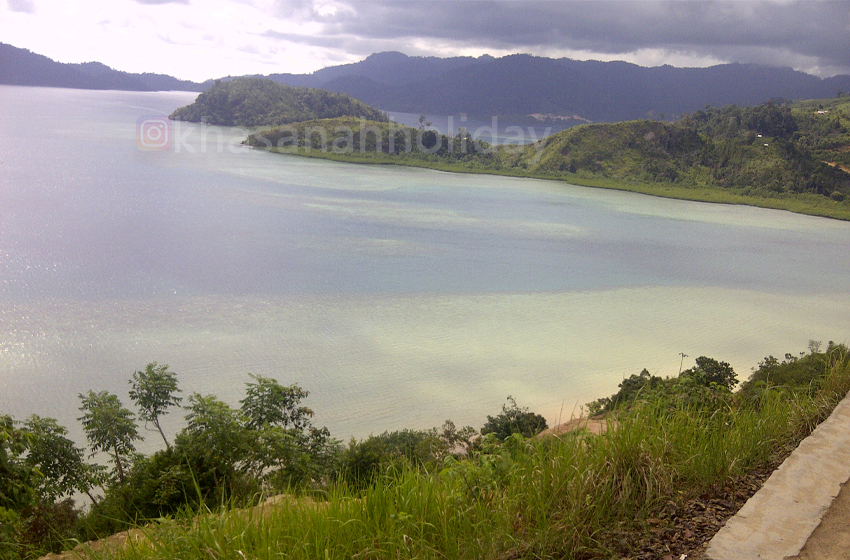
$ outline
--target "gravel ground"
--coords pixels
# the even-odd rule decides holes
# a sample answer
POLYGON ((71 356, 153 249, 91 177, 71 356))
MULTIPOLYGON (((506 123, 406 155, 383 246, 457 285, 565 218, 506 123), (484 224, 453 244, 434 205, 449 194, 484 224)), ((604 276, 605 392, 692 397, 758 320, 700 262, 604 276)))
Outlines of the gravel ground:
POLYGON ((679 502, 668 502, 659 517, 647 519, 644 530, 621 531, 615 530, 600 536, 600 540, 613 548, 617 558, 624 560, 701 560, 711 538, 760 488, 793 449, 789 449, 767 467, 750 473, 728 485, 697 497, 679 502))

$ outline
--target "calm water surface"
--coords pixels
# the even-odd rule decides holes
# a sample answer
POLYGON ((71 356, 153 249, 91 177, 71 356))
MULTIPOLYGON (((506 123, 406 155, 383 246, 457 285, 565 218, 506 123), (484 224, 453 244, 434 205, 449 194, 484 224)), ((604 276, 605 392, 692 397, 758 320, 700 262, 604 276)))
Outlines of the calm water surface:
POLYGON ((390 429, 431 427, 447 418, 479 427, 510 395, 555 422, 589 400, 613 392, 621 378, 646 368, 661 375, 678 373, 680 354, 711 356, 731 362, 743 379, 763 356, 805 349, 808 339, 850 340, 850 224, 769 210, 683 202, 541 181, 340 164, 265 153, 240 147, 241 131, 174 123, 175 150, 138 151, 135 127, 140 116, 165 114, 193 100, 193 94, 102 92, 0 86, 0 316, 0 411, 22 418, 32 413, 56 417, 74 429, 80 391, 108 389, 126 398, 128 376, 151 360, 169 364, 179 375, 184 392, 214 393, 236 405, 249 371, 306 387, 318 421, 342 439, 390 429))

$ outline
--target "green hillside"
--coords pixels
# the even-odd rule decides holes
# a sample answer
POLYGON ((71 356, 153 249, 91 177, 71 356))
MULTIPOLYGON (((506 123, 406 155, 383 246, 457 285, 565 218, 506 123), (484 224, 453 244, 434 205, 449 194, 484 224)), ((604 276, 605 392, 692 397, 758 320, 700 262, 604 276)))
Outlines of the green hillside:
POLYGON ((206 91, 200 94, 194 103, 176 110, 170 115, 170 119, 194 122, 205 122, 212 125, 257 127, 262 126, 274 126, 310 120, 348 116, 384 122, 388 120, 385 114, 345 94, 338 94, 319 89, 285 86, 263 78, 239 78, 229 81, 218 81, 206 91))
POLYGON ((645 120, 579 126, 557 133, 539 142, 524 146, 490 146, 464 131, 451 138, 423 128, 417 129, 386 123, 380 124, 338 120, 301 123, 294 129, 265 131, 246 140, 250 145, 290 153, 353 162, 417 166, 457 172, 486 173, 561 180, 580 185, 620 189, 673 198, 768 207, 821 216, 850 220, 850 98, 792 103, 776 101, 752 107, 706 108, 675 122, 645 120), (369 135, 361 146, 360 135, 363 126, 377 126, 381 134, 380 149, 369 135), (405 149, 399 140, 389 146, 390 130, 393 135, 412 135, 411 149, 405 149), (340 140, 350 132, 354 142, 340 140), (313 136, 305 143, 307 128, 313 136))
POLYGON ((639 121, 577 127, 551 136, 541 149, 528 150, 519 157, 506 163, 526 167, 530 173, 556 174, 568 171, 622 181, 681 185, 688 187, 720 188, 737 194, 769 197, 786 194, 818 194, 840 201, 850 194, 850 173, 840 167, 850 169, 850 101, 835 100, 830 102, 811 102, 792 105, 772 102, 754 107, 732 107, 701 110, 675 123, 639 121))

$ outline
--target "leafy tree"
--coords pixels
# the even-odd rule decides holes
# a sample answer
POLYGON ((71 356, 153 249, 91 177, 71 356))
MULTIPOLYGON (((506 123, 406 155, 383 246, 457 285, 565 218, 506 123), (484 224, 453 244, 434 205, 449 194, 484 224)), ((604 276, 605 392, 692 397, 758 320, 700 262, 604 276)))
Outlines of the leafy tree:
POLYGON ((359 442, 353 437, 343 452, 339 473, 344 481, 353 488, 361 490, 373 483, 380 472, 381 466, 387 463, 390 456, 383 442, 374 437, 359 442))
POLYGON ((306 398, 310 393, 296 384, 287 387, 282 385, 275 379, 257 375, 249 374, 254 381, 246 384, 246 397, 240 401, 242 413, 247 420, 246 426, 251 429, 258 429, 264 426, 276 426, 284 429, 300 431, 310 426, 310 418, 314 415, 313 411, 306 407, 299 406, 302 399, 306 398))
POLYGON ((187 454, 180 452, 177 445, 171 448, 158 451, 150 456, 137 456, 127 475, 126 485, 111 487, 105 498, 93 506, 91 511, 99 518, 112 519, 113 523, 100 522, 97 532, 116 532, 123 529, 121 521, 131 523, 140 518, 155 518, 175 513, 188 504, 195 506, 200 505, 197 488, 201 488, 201 496, 210 496, 210 506, 219 505, 216 481, 209 471, 203 469, 204 463, 187 454))
POLYGON ((47 551, 59 552, 67 540, 76 536, 76 526, 79 512, 70 498, 58 503, 54 501, 54 496, 44 490, 56 474, 50 467, 63 468, 58 462, 67 458, 61 452, 45 465, 33 459, 41 454, 44 448, 44 434, 31 428, 47 425, 52 428, 56 426, 55 420, 34 421, 32 419, 21 426, 9 416, 0 415, 0 558, 11 559, 40 557, 47 551))
POLYGON ((619 391, 610 397, 601 398, 587 405, 591 415, 622 409, 645 403, 652 403, 652 409, 663 414, 680 407, 694 407, 714 410, 728 405, 732 396, 727 383, 734 383, 734 373, 728 364, 702 357, 696 361, 705 369, 695 367, 684 371, 677 377, 664 378, 652 375, 645 369, 639 374, 628 377, 619 384, 619 391))
POLYGON ((42 476, 38 486, 41 495, 51 501, 64 496, 69 496, 78 491, 86 493, 93 502, 97 502, 91 491, 98 478, 98 468, 84 462, 84 450, 67 437, 68 431, 64 426, 59 425, 55 419, 33 415, 24 423, 24 427, 31 435, 26 463, 40 472, 42 476))
POLYGON ((433 455, 436 460, 441 461, 447 456, 456 454, 467 455, 473 444, 473 440, 479 434, 472 426, 465 426, 458 429, 452 420, 446 420, 441 428, 435 428, 431 430, 438 435, 440 445, 433 455))
MULTIPOLYGON (((21 520, 15 540, 20 548, 18 554, 11 555, 11 558, 33 558, 42 557, 46 551, 58 553, 69 548, 69 541, 75 540, 79 537, 78 528, 81 510, 76 509, 73 498, 67 498, 58 502, 43 500, 32 506, 28 507, 22 512, 21 520)), ((0 558, 5 558, 2 553, 2 545, 0 545, 0 558)))
POLYGON ((339 451, 339 442, 331 437, 327 428, 312 427, 306 431, 287 430, 274 426, 268 426, 255 432, 255 444, 250 457, 254 475, 275 490, 284 490, 293 486, 321 482, 325 480, 336 464, 339 451))
POLYGON ((175 374, 168 370, 168 365, 158 365, 155 361, 146 366, 146 370, 134 372, 131 382, 132 388, 129 393, 130 397, 140 409, 139 417, 146 422, 152 422, 165 442, 167 448, 171 448, 160 423, 160 417, 167 414, 167 409, 172 406, 178 406, 182 399, 174 394, 179 391, 175 374))
POLYGON ((175 439, 175 452, 186 456, 198 476, 208 478, 209 482, 204 489, 217 488, 231 493, 238 476, 245 469, 250 449, 254 448, 255 433, 245 427, 245 418, 241 413, 213 395, 203 396, 194 392, 188 399, 187 425, 175 439))
POLYGON ((310 393, 296 384, 287 387, 282 385, 276 379, 250 374, 251 380, 246 385, 246 396, 241 401, 241 412, 245 420, 245 426, 257 440, 250 455, 250 468, 257 477, 265 476, 274 480, 273 485, 279 486, 310 481, 321 477, 330 467, 337 452, 338 442, 332 439, 327 428, 316 428, 311 424, 312 410, 299 404, 310 393))
POLYGON ((79 419, 83 425, 87 439, 93 451, 92 456, 100 451, 110 454, 118 472, 120 483, 125 483, 124 461, 135 451, 134 442, 142 439, 138 432, 133 413, 124 407, 116 395, 103 391, 96 393, 90 390, 87 394, 79 394, 82 404, 79 410, 84 414, 79 419))
POLYGON ((502 406, 502 412, 494 417, 488 415, 487 421, 481 431, 481 436, 492 433, 502 442, 516 432, 526 437, 532 437, 548 427, 545 418, 538 414, 529 411, 527 407, 519 408, 513 396, 508 396, 506 404, 502 406))
POLYGON ((656 387, 664 381, 661 377, 651 375, 649 371, 645 368, 638 374, 634 374, 624 380, 618 385, 619 391, 610 397, 604 397, 587 404, 588 410, 590 415, 596 415, 611 411, 622 407, 631 405, 640 395, 656 387))
POLYGON ((31 465, 27 465, 23 458, 28 448, 31 437, 27 432, 16 427, 11 416, 0 415, 0 515, 4 509, 16 511, 36 501, 36 489, 38 482, 38 473, 31 465))
POLYGON ((715 360, 704 356, 701 356, 696 359, 696 366, 682 372, 679 377, 693 377, 704 384, 709 385, 713 383, 730 390, 738 383, 737 375, 729 363, 715 360))

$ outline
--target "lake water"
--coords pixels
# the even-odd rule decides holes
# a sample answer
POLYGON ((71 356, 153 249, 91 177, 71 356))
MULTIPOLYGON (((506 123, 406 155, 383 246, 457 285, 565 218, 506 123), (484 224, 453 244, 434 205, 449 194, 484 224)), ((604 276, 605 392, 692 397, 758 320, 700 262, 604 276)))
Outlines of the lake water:
POLYGON ((130 374, 154 359, 178 372, 184 392, 214 393, 236 405, 249 371, 307 387, 317 420, 341 439, 407 427, 427 428, 448 419, 478 427, 511 395, 553 423, 589 400, 612 393, 621 379, 645 368, 659 375, 677 374, 683 351, 687 368, 701 354, 731 362, 743 379, 764 355, 805 350, 808 340, 850 340, 850 224, 777 211, 676 201, 552 182, 334 163, 255 151, 237 145, 244 135, 234 130, 175 123, 171 151, 139 151, 135 138, 139 116, 165 114, 191 101, 193 94, 106 92, 0 86, 0 391, 0 411, 21 419, 32 413, 57 417, 77 434, 78 394, 92 388, 126 395, 130 374))

